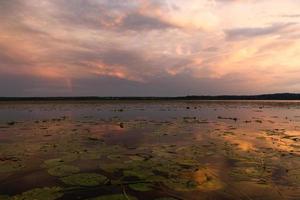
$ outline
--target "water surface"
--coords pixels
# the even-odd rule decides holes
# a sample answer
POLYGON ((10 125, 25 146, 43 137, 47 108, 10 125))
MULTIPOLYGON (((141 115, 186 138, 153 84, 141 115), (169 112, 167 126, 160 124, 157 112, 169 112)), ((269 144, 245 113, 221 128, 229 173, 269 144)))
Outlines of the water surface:
POLYGON ((0 199, 138 199, 142 200, 163 199, 193 199, 197 200, 224 199, 262 199, 267 200, 300 199, 300 102, 294 101, 133 101, 98 101, 88 102, 0 102, 0 199))

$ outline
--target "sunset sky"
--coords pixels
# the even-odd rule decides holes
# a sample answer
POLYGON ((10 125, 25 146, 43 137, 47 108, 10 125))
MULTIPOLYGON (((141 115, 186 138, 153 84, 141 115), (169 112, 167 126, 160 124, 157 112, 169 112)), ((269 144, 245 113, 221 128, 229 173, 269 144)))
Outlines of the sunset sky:
POLYGON ((300 92, 300 0, 294 0, 0 0, 0 96, 92 96, 163 96, 219 94, 247 94, 289 92, 300 92))

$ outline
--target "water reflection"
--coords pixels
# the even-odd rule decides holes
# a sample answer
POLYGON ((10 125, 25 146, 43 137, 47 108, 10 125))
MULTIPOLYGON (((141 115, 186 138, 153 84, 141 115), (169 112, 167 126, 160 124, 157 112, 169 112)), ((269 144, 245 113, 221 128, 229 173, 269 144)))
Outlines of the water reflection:
POLYGON ((34 104, 0 104, 0 199, 73 199, 89 199, 101 196, 109 200, 107 195, 116 194, 121 199, 133 198, 144 199, 159 199, 167 197, 177 199, 300 199, 300 162, 299 157, 300 149, 299 142, 300 138, 299 103, 249 102, 171 102, 129 103, 105 103, 67 104, 62 103, 34 104))

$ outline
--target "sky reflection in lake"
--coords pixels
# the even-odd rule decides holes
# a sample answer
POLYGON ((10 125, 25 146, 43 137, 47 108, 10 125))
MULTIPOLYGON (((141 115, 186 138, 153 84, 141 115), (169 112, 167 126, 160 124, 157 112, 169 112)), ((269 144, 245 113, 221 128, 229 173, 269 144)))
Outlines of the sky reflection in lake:
POLYGON ((140 102, 115 102, 47 103, 0 103, 0 199, 53 199, 108 199, 113 197, 106 195, 117 195, 121 199, 153 199, 168 198, 177 199, 299 199, 300 195, 300 111, 300 102, 240 102, 158 101, 140 102))

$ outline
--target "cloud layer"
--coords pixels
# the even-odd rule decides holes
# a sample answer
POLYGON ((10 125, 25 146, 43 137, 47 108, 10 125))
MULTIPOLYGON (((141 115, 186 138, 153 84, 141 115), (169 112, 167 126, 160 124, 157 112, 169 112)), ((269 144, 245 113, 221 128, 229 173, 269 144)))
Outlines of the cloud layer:
POLYGON ((9 1, 0 1, 0 96, 56 96, 73 95, 124 96, 170 96, 200 94, 245 94, 279 92, 300 92, 300 59, 300 46, 299 1, 291 0, 258 1, 254 0, 241 1, 235 0, 189 0, 38 0, 11 0, 9 1))

